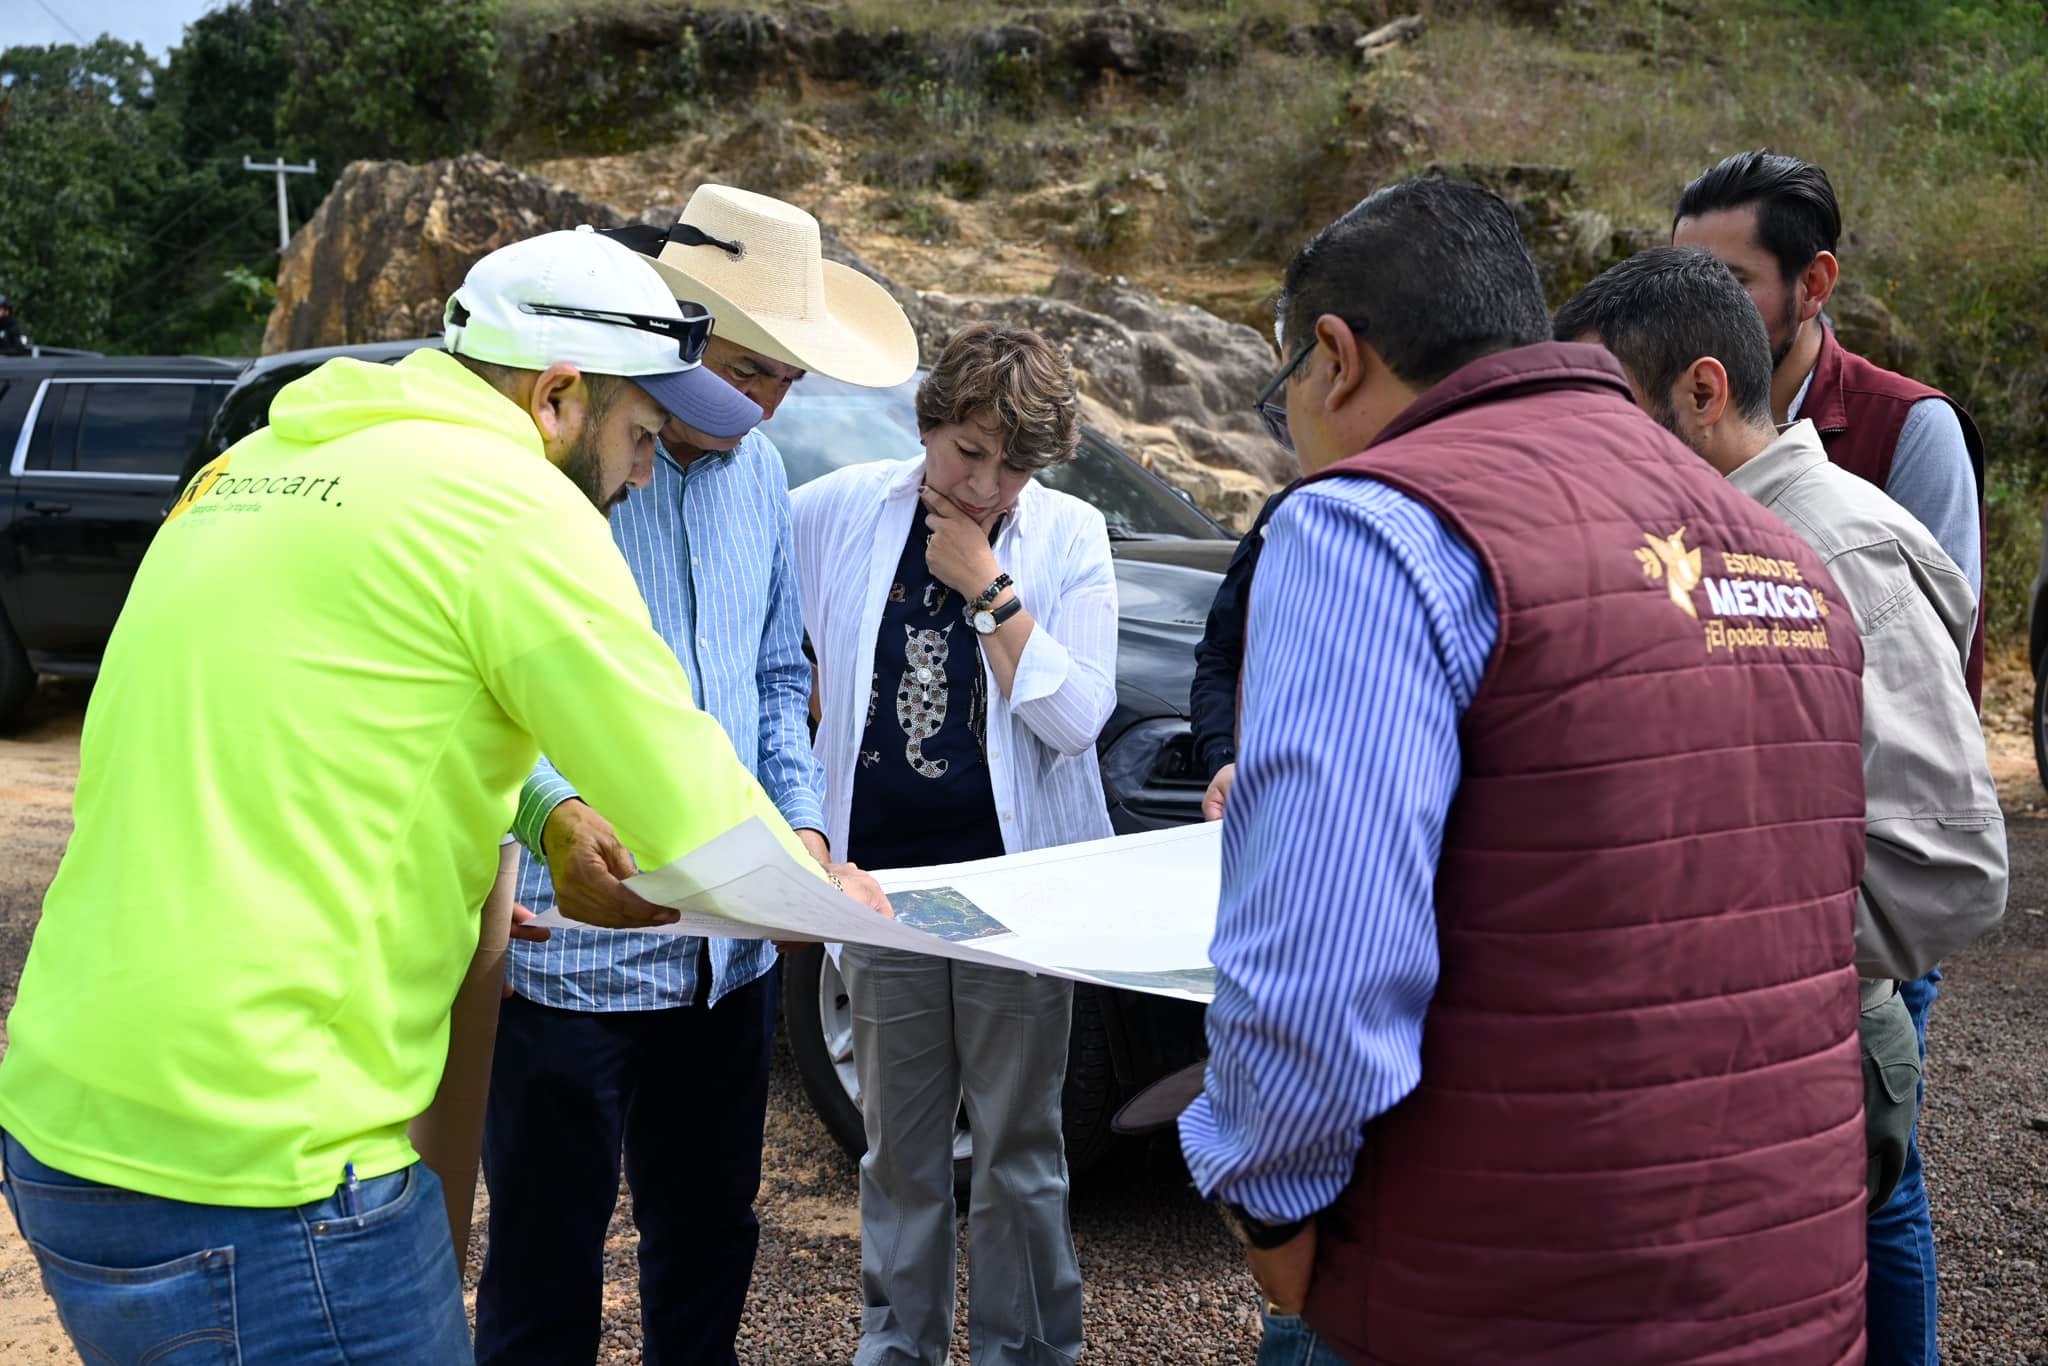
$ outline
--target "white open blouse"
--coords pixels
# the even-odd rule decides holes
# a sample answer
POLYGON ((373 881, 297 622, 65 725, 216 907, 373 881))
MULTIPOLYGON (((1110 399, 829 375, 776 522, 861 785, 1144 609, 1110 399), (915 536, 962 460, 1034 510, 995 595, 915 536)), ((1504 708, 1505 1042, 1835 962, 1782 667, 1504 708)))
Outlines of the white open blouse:
MULTIPOLYGON (((995 555, 1035 623, 1005 699, 984 657, 988 702, 985 747, 1005 851, 1015 853, 1111 836, 1095 745, 1116 704, 1117 594, 1105 522, 1094 507, 1033 480, 996 536, 995 555)), ((857 464, 837 470, 793 491, 792 509, 804 621, 819 663, 821 719, 813 747, 826 770, 826 834, 835 858, 844 858, 858 753, 866 721, 877 640, 886 594, 920 503, 923 457, 908 461, 857 464)))

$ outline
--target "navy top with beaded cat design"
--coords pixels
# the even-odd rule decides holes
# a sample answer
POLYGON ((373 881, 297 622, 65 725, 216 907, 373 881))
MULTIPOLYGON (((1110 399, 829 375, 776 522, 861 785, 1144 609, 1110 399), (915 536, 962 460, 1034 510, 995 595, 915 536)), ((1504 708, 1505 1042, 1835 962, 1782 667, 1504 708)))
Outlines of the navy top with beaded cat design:
POLYGON ((923 517, 915 515, 890 587, 876 641, 866 723, 857 760, 847 857, 866 868, 896 868, 950 863, 999 856, 1005 853, 985 751, 988 682, 977 635, 964 616, 965 599, 929 571, 924 551, 930 534, 923 517))

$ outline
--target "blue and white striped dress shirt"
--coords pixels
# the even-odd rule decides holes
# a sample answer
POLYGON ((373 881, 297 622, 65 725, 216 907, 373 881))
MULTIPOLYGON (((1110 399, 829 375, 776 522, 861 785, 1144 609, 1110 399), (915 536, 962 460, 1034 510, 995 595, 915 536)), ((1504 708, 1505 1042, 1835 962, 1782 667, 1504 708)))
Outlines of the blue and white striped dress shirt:
MULTIPOLYGON (((648 606, 654 627, 682 663, 696 704, 713 714, 792 828, 823 830, 824 772, 811 750, 808 722, 812 670, 802 651, 803 625, 792 536, 786 469, 772 441, 754 431, 728 457, 706 456, 684 468, 663 449, 656 458, 651 487, 633 491, 611 516, 612 533, 648 606)), ((557 928, 546 944, 512 943, 507 975, 515 992, 540 1004, 587 1011, 643 1010, 687 1004, 695 998, 700 939, 623 931, 557 928)), ((513 830, 523 845, 517 899, 538 913, 555 904, 549 873, 536 855, 548 813, 576 791, 544 758, 524 788, 513 830)), ((776 958, 767 942, 719 939, 711 942, 712 1002, 766 973, 776 958)))
POLYGON ((1418 1084, 1423 1019, 1438 977, 1434 888, 1446 819, 1461 776, 1459 727, 1498 636, 1494 593, 1472 548, 1423 505, 1376 482, 1342 476, 1303 487, 1274 516, 1252 587, 1239 765, 1222 832, 1222 890, 1212 951, 1220 988, 1206 1019, 1211 1055, 1205 1090, 1180 1120, 1182 1146, 1198 1188, 1274 1223, 1306 1216, 1330 1205, 1349 1180, 1367 1122, 1393 1106, 1418 1084))

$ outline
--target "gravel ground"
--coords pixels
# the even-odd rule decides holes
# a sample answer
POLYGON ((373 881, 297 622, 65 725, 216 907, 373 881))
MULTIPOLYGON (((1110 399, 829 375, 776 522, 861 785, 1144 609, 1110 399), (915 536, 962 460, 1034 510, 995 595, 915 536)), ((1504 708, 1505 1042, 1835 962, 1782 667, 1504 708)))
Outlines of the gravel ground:
MULTIPOLYGON (((1931 1026, 1923 1136, 1942 1276, 1942 1344, 1953 1366, 2048 1366, 2048 1024, 2048 796, 2034 777, 2025 731, 2027 682, 2008 662, 1992 676, 1986 727, 2009 816, 2014 875, 2009 915, 1998 933, 1950 963, 1931 1026)), ((1172 1149, 1155 1145, 1085 1183, 1073 1196, 1073 1220, 1087 1287, 1088 1361, 1140 1365, 1253 1361, 1258 1297, 1228 1238, 1190 1191, 1172 1149)), ((777 1051, 760 1213, 764 1232, 739 1358, 752 1366, 809 1366, 850 1361, 857 1339, 859 1261, 856 1172, 807 1108, 786 1053, 777 1051)), ((0 740, 0 1010, 10 1005, 39 905, 66 838, 83 688, 68 686, 45 691, 37 723, 15 740, 0 740)), ((0 1361, 68 1359, 68 1349, 10 1219, 0 1218, 0 1361)), ((639 1361, 633 1241, 622 1198, 607 1258, 605 1363, 639 1361)), ((471 1287, 483 1245, 479 1234, 468 1261, 471 1287)))
MULTIPOLYGON (((1072 1215, 1086 1287, 1087 1360, 1117 1363, 1252 1363, 1257 1353, 1259 1298, 1230 1238, 1190 1189, 1176 1152, 1165 1148, 1131 1155, 1075 1192, 1072 1215)), ((824 1366, 851 1362, 859 1338, 857 1171, 808 1109, 786 1050, 778 1048, 773 1075, 763 1194, 758 1206, 763 1236, 738 1354, 741 1362, 767 1366, 824 1366)), ((633 1237, 623 1189, 607 1249, 605 1364, 640 1361, 633 1237)), ((955 1361, 965 1366, 967 1262, 964 1224, 955 1361)), ((480 1216, 465 1279, 472 1292, 485 1243, 480 1216)), ((479 1216, 487 1202, 479 1188, 479 1216)))

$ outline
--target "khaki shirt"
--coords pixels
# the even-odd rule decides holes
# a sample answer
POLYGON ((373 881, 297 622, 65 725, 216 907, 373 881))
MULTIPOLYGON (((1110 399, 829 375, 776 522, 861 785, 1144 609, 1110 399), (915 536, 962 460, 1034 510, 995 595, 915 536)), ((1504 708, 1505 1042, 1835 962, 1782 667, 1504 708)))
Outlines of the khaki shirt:
POLYGON ((1829 462, 1812 421, 1799 421, 1729 477, 1731 483, 1766 506, 1815 549, 1847 598, 1865 645, 1863 737, 1868 843, 1855 935, 1857 968, 1864 977, 1915 979, 1992 928, 2004 913, 2008 876, 2004 825, 1976 711, 1965 688, 1963 668, 1974 633, 1976 602, 1969 581, 1926 529, 1880 489, 1829 462))

